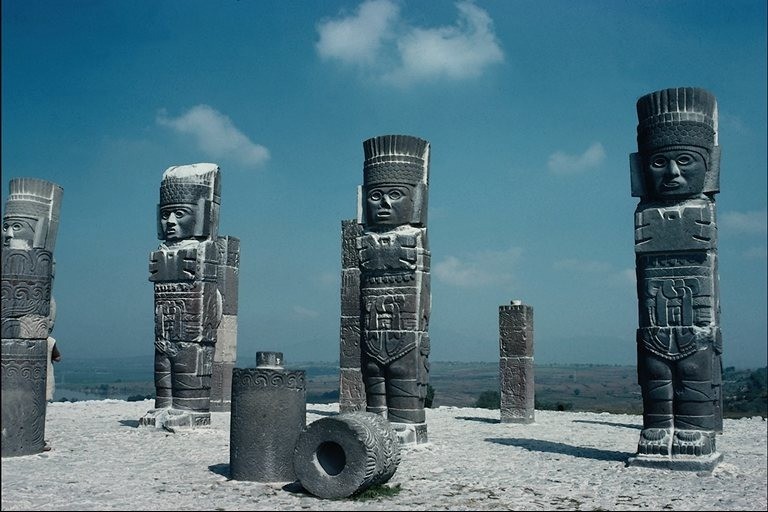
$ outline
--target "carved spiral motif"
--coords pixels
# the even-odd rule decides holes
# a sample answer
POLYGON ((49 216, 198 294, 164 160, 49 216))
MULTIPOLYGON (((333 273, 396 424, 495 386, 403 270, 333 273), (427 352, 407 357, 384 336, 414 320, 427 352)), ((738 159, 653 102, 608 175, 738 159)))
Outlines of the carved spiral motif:
POLYGON ((305 379, 303 370, 294 371, 274 370, 259 368, 235 368, 233 372, 233 387, 244 388, 284 388, 300 390, 305 389, 305 379))

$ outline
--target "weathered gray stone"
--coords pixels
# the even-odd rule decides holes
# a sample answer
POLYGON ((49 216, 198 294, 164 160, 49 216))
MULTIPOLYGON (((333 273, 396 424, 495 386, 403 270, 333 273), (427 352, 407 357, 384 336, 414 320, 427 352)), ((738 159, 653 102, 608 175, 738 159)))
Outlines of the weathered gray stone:
POLYGON ((629 464, 685 470, 710 470, 723 458, 716 450, 716 432, 722 430, 721 358, 722 342, 719 324, 719 290, 716 213, 714 196, 719 190, 719 154, 716 98, 710 93, 700 88, 675 88, 652 92, 637 101, 638 124, 637 131, 638 153, 631 154, 632 195, 641 198, 635 212, 635 242, 639 327, 637 331, 638 377, 644 404, 643 425, 636 455, 629 464))
MULTIPOLYGON (((164 172, 160 187, 160 201, 158 207, 158 237, 164 242, 150 256, 150 281, 154 283, 155 315, 155 375, 156 393, 155 408, 139 420, 140 426, 177 427, 206 425, 210 423, 211 385, 218 331, 227 300, 234 301, 236 314, 236 272, 227 268, 229 262, 238 263, 239 242, 233 237, 218 237, 218 223, 220 203, 220 170, 215 164, 202 163, 171 167, 164 172), (229 277, 225 287, 220 289, 219 279, 229 277)), ((236 324, 223 326, 231 335, 218 360, 222 373, 226 364, 233 363, 235 337, 230 333, 236 324)), ((221 385, 222 396, 217 397, 218 405, 224 407, 224 375, 216 379, 221 385)), ((232 312, 232 306, 226 306, 227 311, 232 312)))
POLYGON ((500 413, 502 423, 532 423, 535 418, 534 404, 535 400, 534 363, 533 308, 518 301, 512 301, 510 305, 499 306, 500 386, 500 396, 501 400, 500 413))
POLYGON ((344 378, 357 376, 351 370, 360 368, 365 386, 367 411, 387 416, 404 443, 427 442, 424 404, 428 383, 428 358, 430 347, 428 328, 430 309, 430 257, 426 225, 430 145, 426 140, 404 135, 386 135, 364 141, 363 185, 358 194, 360 218, 356 221, 342 221, 341 354, 340 411, 354 410, 360 405, 352 400, 355 383, 344 382, 344 378))
POLYGON ((232 380, 232 404, 230 430, 230 471, 232 479, 265 482, 291 482, 295 480, 293 465, 294 450, 300 434, 306 423, 306 401, 305 374, 303 370, 289 371, 282 368, 282 353, 260 352, 256 354, 260 365, 255 368, 234 368, 232 380))
POLYGON ((371 486, 385 483, 393 476, 400 462, 399 438, 387 420, 376 414, 365 412, 353 412, 322 418, 308 425, 301 434, 295 449, 293 461, 297 479, 306 490, 320 498, 333 499, 345 498, 361 492, 371 486))
POLYGON ((341 378, 340 401, 340 412, 347 412, 364 411, 366 407, 366 400, 365 389, 361 370, 358 368, 341 368, 340 372, 341 378))
POLYGON ((48 181, 32 178, 18 178, 10 181, 9 193, 3 218, 1 272, 0 333, 2 337, 2 456, 18 456, 43 452, 46 408, 48 338, 53 328, 55 312, 52 295, 54 271, 53 251, 59 224, 59 215, 63 191, 61 187, 48 181))

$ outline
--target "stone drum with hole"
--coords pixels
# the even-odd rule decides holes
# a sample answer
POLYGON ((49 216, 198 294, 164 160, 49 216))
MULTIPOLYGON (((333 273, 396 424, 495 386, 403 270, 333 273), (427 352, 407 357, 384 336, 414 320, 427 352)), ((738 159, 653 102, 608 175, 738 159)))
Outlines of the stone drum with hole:
POLYGON ((293 453, 299 436, 306 424, 306 405, 305 374, 303 370, 287 371, 282 366, 283 354, 278 352, 257 352, 257 366, 253 368, 234 368, 232 378, 232 399, 230 433, 230 475, 232 479, 262 482, 292 482, 296 480, 293 469, 293 453))
POLYGON ((296 477, 306 490, 318 497, 331 499, 344 498, 359 493, 372 486, 384 483, 393 476, 400 461, 400 449, 397 434, 386 419, 374 413, 362 412, 352 412, 319 419, 307 426, 301 434, 295 449, 293 461, 296 477))

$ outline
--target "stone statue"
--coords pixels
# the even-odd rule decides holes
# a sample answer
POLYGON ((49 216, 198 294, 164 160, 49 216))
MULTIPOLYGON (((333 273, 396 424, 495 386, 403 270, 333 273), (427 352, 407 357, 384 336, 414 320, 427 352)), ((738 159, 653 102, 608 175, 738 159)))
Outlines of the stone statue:
POLYGON ((48 339, 53 326, 55 310, 51 293, 54 274, 53 254, 59 223, 59 218, 63 189, 57 184, 35 178, 18 178, 10 181, 10 192, 3 218, 2 273, 2 310, 0 331, 2 335, 2 456, 18 456, 42 452, 45 445, 44 437, 46 406, 48 339))
POLYGON ((719 190, 718 112, 715 96, 701 88, 670 88, 645 95, 637 101, 638 125, 637 130, 638 152, 631 155, 632 196, 641 198, 635 212, 635 244, 639 324, 637 332, 638 374, 644 405, 643 424, 636 457, 630 460, 631 464, 667 467, 686 470, 712 469, 723 457, 716 451, 716 432, 720 429, 721 343, 716 213, 714 196, 719 190))
POLYGON ((533 346, 533 308, 517 300, 513 300, 510 305, 499 306, 500 354, 500 419, 502 423, 533 423, 535 416, 535 396, 533 346))
POLYGON ((210 424, 211 381, 217 332, 222 318, 223 300, 218 285, 220 261, 217 235, 220 203, 220 171, 217 165, 208 162, 171 167, 164 172, 160 188, 160 200, 158 208, 158 238, 164 241, 149 257, 150 281, 154 283, 155 325, 155 375, 156 395, 155 408, 140 419, 140 425, 169 428, 202 426, 210 424))
MULTIPOLYGON (((403 444, 426 443, 427 439, 424 405, 428 381, 430 293, 430 255, 427 237, 427 199, 430 146, 427 141, 407 135, 386 135, 364 141, 363 185, 359 193, 359 227, 344 223, 347 248, 343 252, 348 253, 353 236, 355 253, 342 267, 348 274, 342 278, 342 354, 348 349, 347 370, 354 366, 355 339, 359 340, 361 377, 364 384, 367 411, 386 416, 393 426, 403 444), (355 304, 359 307, 357 313, 343 309, 355 304), (348 262, 355 262, 360 273, 354 271, 348 262)), ((341 375, 341 394, 350 406, 347 410, 354 408, 354 383, 349 373, 341 375)))

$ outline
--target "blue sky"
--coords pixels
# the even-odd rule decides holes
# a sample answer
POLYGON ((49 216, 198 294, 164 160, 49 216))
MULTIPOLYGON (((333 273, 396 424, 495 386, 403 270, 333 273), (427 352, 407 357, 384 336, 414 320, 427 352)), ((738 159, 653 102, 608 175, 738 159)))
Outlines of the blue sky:
POLYGON ((666 87, 699 86, 714 92, 720 108, 721 193, 717 195, 724 364, 750 368, 766 365, 766 94, 766 3, 762 1, 432 1, 84 1, 3 0, 2 5, 2 197, 5 202, 11 177, 30 176, 54 181, 65 188, 56 256, 58 318, 54 332, 65 358, 152 354, 153 346, 153 300, 147 265, 149 252, 157 247, 155 209, 161 175, 168 166, 200 162, 219 163, 223 176, 220 232, 242 238, 238 366, 252 366, 258 349, 284 351, 286 362, 338 359, 340 220, 356 216, 356 187, 362 181, 363 139, 400 132, 428 139, 432 146, 429 229, 432 258, 432 360, 496 361, 498 357, 498 306, 519 298, 535 308, 536 362, 634 364, 637 303, 634 286, 633 212, 638 200, 630 195, 628 154, 636 150, 636 98, 666 87))

